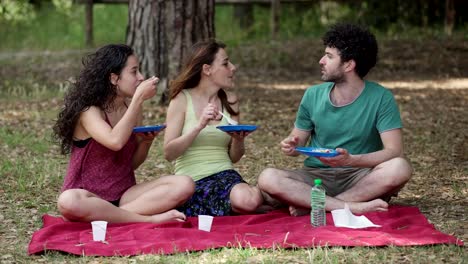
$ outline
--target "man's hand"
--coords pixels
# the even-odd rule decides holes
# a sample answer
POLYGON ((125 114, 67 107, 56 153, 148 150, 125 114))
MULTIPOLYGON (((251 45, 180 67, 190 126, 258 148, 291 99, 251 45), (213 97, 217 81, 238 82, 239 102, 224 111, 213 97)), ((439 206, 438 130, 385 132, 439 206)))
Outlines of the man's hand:
POLYGON ((350 166, 352 163, 353 156, 349 154, 347 150, 342 148, 337 148, 336 151, 340 154, 334 157, 318 157, 319 160, 324 164, 333 167, 337 167, 350 166))
POLYGON ((296 136, 291 136, 284 139, 284 140, 280 142, 280 146, 282 151, 285 155, 292 156, 296 156, 298 155, 296 151, 295 152, 295 147, 297 146, 299 142, 299 138, 296 136))

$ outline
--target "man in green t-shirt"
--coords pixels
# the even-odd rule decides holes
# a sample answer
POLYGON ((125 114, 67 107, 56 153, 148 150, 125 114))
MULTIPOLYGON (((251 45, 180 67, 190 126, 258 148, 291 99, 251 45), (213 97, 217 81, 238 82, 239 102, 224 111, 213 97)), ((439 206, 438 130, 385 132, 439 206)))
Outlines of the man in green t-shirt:
POLYGON ((326 190, 326 210, 342 209, 347 202, 352 212, 360 214, 372 211, 387 211, 389 198, 398 192, 411 177, 412 171, 411 165, 403 156, 402 124, 397 104, 391 92, 380 85, 363 79, 377 61, 378 46, 374 35, 367 30, 353 24, 339 24, 332 27, 324 36, 325 53, 319 62, 321 69, 321 78, 325 83, 308 88, 303 97, 298 110, 294 127, 289 136, 280 143, 282 152, 290 157, 300 155, 294 148, 304 146, 337 150, 339 155, 335 157, 308 157, 304 162, 304 167, 296 170, 265 169, 259 176, 258 184, 264 195, 266 201, 276 205, 281 204, 288 204, 291 215, 301 215, 310 211, 310 191, 315 179, 320 177, 326 190))

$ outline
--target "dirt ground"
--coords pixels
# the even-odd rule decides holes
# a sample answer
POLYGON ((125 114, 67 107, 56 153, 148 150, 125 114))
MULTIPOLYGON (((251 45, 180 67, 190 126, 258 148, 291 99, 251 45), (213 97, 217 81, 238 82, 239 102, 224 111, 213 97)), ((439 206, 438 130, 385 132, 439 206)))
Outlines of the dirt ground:
MULTIPOLYGON (((429 40, 380 40, 380 61, 367 78, 381 83, 391 89, 399 105, 404 127, 405 154, 414 167, 414 177, 391 203, 417 206, 437 228, 466 241, 468 237, 468 185, 468 41, 461 39, 433 39, 429 40)), ((236 167, 249 182, 255 183, 257 175, 267 166, 290 168, 301 166, 302 159, 285 158, 279 152, 278 143, 292 128, 297 108, 306 87, 319 82, 319 72, 318 61, 322 55, 323 48, 319 40, 298 40, 284 43, 267 43, 228 48, 233 62, 238 66, 237 91, 241 101, 242 120, 247 123, 257 124, 260 128, 247 139, 246 155, 236 167)), ((16 83, 29 83, 34 87, 56 87, 74 75, 80 67, 80 53, 61 53, 11 57, 0 60, 0 84, 2 95, 16 83)), ((54 97, 37 100, 0 100, 0 125, 28 133, 34 133, 38 137, 48 137, 53 120, 49 112, 59 111, 60 99, 54 97), (43 116, 26 114, 29 109, 46 112, 43 116)), ((158 161, 145 164, 139 172, 139 180, 144 180, 155 175, 170 173, 172 166, 157 156, 158 161)), ((147 124, 163 122, 165 117, 165 107, 153 102, 147 106, 146 120, 147 124)), ((66 158, 59 156, 55 147, 46 154, 53 159, 61 159, 65 170, 66 158)), ((0 156, 22 155, 6 152, 6 148, 0 148, 0 156)), ((44 202, 53 206, 55 195, 49 195, 44 202)), ((47 190, 58 190, 59 182, 56 186, 49 186, 47 190)), ((161 143, 156 143, 156 152, 160 154, 161 143)), ((10 228, 15 228, 15 224, 9 223, 10 228)), ((30 216, 30 211, 22 213, 30 216)))
MULTIPOLYGON (((468 219, 466 213, 468 206, 468 48, 468 42, 461 40, 387 40, 380 42, 379 63, 366 78, 379 82, 392 90, 399 105, 404 126, 405 154, 414 167, 414 174, 412 179, 402 191, 394 203, 417 206, 436 226, 466 241, 468 237, 468 219)), ((265 63, 265 67, 249 68, 242 77, 241 93, 243 101, 252 106, 244 114, 254 123, 260 123, 261 127, 271 135, 270 140, 278 142, 288 134, 293 124, 296 110, 304 89, 311 84, 319 82, 319 72, 318 61, 324 50, 320 45, 293 42, 287 44, 290 48, 285 50, 283 45, 274 46, 275 54, 291 59, 285 63, 265 63)), ((248 49, 243 49, 243 57, 247 62, 246 69, 252 57, 248 49)), ((292 166, 291 161, 286 161, 285 166, 292 166)), ((269 55, 264 55, 266 62, 269 55)))

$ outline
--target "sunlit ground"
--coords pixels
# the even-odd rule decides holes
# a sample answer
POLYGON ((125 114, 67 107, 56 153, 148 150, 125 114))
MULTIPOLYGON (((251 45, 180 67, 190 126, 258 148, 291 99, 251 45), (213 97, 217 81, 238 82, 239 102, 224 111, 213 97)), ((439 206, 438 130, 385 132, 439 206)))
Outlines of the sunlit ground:
MULTIPOLYGON (((385 87, 392 89, 398 88, 417 89, 425 89, 429 88, 438 89, 468 89, 468 78, 452 78, 448 79, 427 80, 409 81, 376 81, 385 87)), ((247 81, 246 85, 260 88, 271 89, 287 90, 294 89, 306 89, 312 85, 320 82, 312 83, 290 83, 286 82, 276 83, 248 83, 247 81)))

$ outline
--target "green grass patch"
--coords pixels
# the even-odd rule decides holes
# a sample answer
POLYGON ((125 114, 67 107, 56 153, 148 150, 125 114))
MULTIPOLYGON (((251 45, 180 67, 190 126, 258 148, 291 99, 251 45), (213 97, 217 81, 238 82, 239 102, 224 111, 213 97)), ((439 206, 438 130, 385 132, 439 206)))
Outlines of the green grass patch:
MULTIPOLYGON (((84 5, 73 5, 69 12, 61 12, 57 10, 50 4, 44 3, 40 8, 35 10, 35 16, 31 16, 28 20, 16 22, 3 21, 0 25, 0 34, 2 37, 0 44, 0 50, 7 51, 30 50, 50 50, 81 49, 85 49, 84 36, 84 5)), ((125 42, 125 36, 128 12, 128 6, 119 4, 97 4, 93 5, 94 21, 93 25, 95 44, 100 45, 108 43, 120 43, 125 42)))
MULTIPOLYGON (((28 155, 25 155, 26 157, 9 158, 2 161, 0 165, 0 172, 4 175, 15 175, 15 181, 10 182, 8 189, 14 192, 10 193, 21 193, 27 195, 31 195, 38 192, 40 190, 50 186, 50 182, 56 180, 58 175, 62 175, 62 168, 59 163, 46 159, 28 155)), ((33 200, 29 202, 26 199, 25 203, 33 207, 36 207, 36 201, 33 200)))
POLYGON ((21 132, 12 127, 0 127, 0 140, 5 144, 4 146, 12 149, 16 149, 20 147, 25 147, 26 150, 31 152, 34 154, 39 155, 43 154, 49 150, 50 144, 47 140, 40 138, 34 136, 34 134, 30 133, 21 132))
POLYGON ((0 96, 4 99, 9 99, 13 98, 18 99, 29 99, 27 100, 36 99, 41 99, 50 98, 57 95, 63 95, 68 87, 69 83, 62 83, 58 84, 56 88, 52 88, 48 85, 39 83, 32 79, 21 80, 17 80, 13 82, 8 80, 0 81, 1 88, 0 92, 0 96))
MULTIPOLYGON (((9 126, 0 128, 0 141, 3 142, 2 153, 9 153, 3 156, 0 166, 0 174, 5 176, 1 182, 1 186, 5 193, 5 197, 10 197, 14 200, 19 196, 41 195, 42 190, 47 189, 48 186, 60 184, 63 173, 63 163, 59 160, 51 159, 51 150, 56 151, 49 138, 34 131, 30 131, 26 128, 24 130, 9 126)), ((32 200, 24 199, 25 205, 35 207, 37 200, 32 200)))

